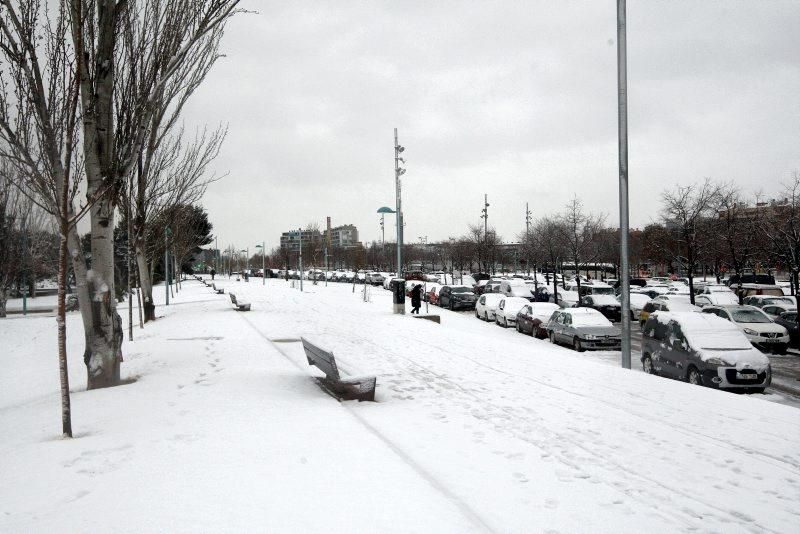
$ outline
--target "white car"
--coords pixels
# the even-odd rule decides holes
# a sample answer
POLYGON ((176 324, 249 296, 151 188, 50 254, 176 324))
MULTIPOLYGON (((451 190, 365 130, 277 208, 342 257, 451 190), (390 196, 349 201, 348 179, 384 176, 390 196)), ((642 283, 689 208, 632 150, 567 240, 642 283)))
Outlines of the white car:
POLYGON ((500 282, 499 293, 511 297, 521 297, 531 301, 534 299, 533 294, 534 286, 531 284, 527 284, 521 279, 513 279, 500 282))
POLYGON ((796 301, 795 297, 791 296, 757 295, 752 295, 744 298, 744 304, 762 308, 767 305, 774 304, 784 304, 789 306, 796 307, 796 301))
MULTIPOLYGON (((631 321, 638 321, 642 310, 646 304, 652 300, 648 295, 640 293, 635 293, 631 292, 629 300, 630 307, 631 321)), ((617 297, 618 301, 621 303, 620 297, 617 297)))
POLYGON ((789 312, 797 312, 797 307, 783 303, 779 303, 777 304, 770 304, 764 305, 761 309, 764 313, 768 315, 771 319, 775 320, 776 318, 780 317, 782 313, 789 312))
POLYGON ((695 296, 695 305, 696 305, 702 308, 711 305, 739 305, 739 300, 737 295, 730 291, 725 292, 717 292, 702 294, 695 296))
MULTIPOLYGON (((557 302, 554 303, 558 304, 561 308, 568 308, 577 307, 579 303, 579 297, 577 291, 570 291, 559 288, 557 295, 557 302)), ((551 294, 550 301, 553 303, 555 296, 551 294)))
POLYGON ((511 297, 500 295, 503 297, 498 304, 495 315, 495 323, 506 328, 510 326, 516 325, 517 317, 517 313, 525 306, 531 304, 528 299, 521 297, 511 297))
POLYGON ((478 299, 475 310, 476 317, 485 321, 495 321, 497 305, 506 297, 504 295, 497 293, 485 293, 478 299))
POLYGON ((758 308, 751 306, 729 305, 725 306, 708 306, 703 309, 703 313, 712 313, 737 325, 753 345, 762 350, 768 350, 780 353, 785 353, 790 340, 788 330, 784 327, 773 322, 771 318, 758 308))

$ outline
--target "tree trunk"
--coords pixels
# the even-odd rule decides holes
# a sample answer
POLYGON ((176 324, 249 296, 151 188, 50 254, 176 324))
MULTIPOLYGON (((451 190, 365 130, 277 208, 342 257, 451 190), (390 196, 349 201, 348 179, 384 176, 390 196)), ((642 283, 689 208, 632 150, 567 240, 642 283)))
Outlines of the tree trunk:
POLYGON ((7 292, 4 286, 0 285, 0 318, 5 318, 6 316, 7 292))
POLYGON ((155 307, 153 299, 153 292, 151 274, 144 251, 144 247, 137 243, 136 250, 136 260, 138 271, 144 311, 144 322, 153 321, 156 319, 155 314, 155 307))
POLYGON ((66 290, 67 256, 67 237, 62 235, 59 246, 58 275, 57 318, 59 368, 61 392, 62 432, 65 437, 72 437, 70 395, 67 363, 65 309, 66 290))
POLYGON ((91 297, 90 323, 85 324, 89 343, 84 354, 84 361, 87 367, 87 388, 92 389, 113 386, 119 383, 122 357, 121 347, 124 335, 121 319, 116 310, 116 300, 114 296, 113 215, 114 208, 109 198, 95 203, 91 210, 91 231, 92 269, 89 273, 87 284, 91 297))

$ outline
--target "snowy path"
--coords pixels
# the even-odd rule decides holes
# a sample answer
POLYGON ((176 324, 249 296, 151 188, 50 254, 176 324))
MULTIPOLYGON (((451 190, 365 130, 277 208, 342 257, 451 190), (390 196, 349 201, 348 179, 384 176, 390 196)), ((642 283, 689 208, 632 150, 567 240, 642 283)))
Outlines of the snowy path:
MULTIPOLYGON (((73 401, 79 440, 53 440, 59 421, 52 317, 0 322, 0 336, 8 349, 0 365, 15 372, 0 376, 0 426, 17 429, 0 440, 0 469, 7 483, 0 490, 0 531, 116 528, 124 530, 254 530, 312 532, 339 530, 354 532, 710 531, 795 532, 800 519, 800 410, 750 396, 734 395, 616 368, 458 313, 441 310, 442 325, 391 314, 389 293, 373 288, 367 304, 348 285, 306 285, 304 294, 280 281, 238 283, 222 279, 222 285, 252 302, 252 312, 234 312, 226 295, 216 296, 199 284, 188 282, 172 306, 157 309, 168 316, 136 334, 136 342, 126 345, 126 372, 140 376, 135 383, 112 390, 87 392, 76 386, 73 401), (338 403, 317 388, 297 338, 308 336, 335 353, 345 374, 377 374, 377 403, 338 403), (94 517, 92 503, 105 495, 114 495, 111 517, 94 517)), ((72 358, 73 383, 84 383, 79 358, 72 358)), ((71 333, 77 332, 76 316, 71 316, 71 333)))
MULTIPOLYGON (((443 325, 390 315, 389 294, 373 289, 371 303, 364 303, 344 285, 308 286, 305 294, 276 285, 272 292, 280 296, 265 299, 253 308, 271 316, 259 326, 268 335, 286 337, 311 336, 335 352, 352 374, 374 373, 379 376, 379 409, 363 410, 366 420, 436 474, 498 530, 522 531, 532 524, 547 528, 579 530, 589 519, 619 531, 660 522, 669 529, 730 529, 733 524, 761 531, 784 531, 800 517, 789 505, 800 493, 800 456, 798 452, 800 412, 753 398, 727 394, 596 364, 539 341, 442 310, 443 325), (781 519, 763 511, 776 503, 785 511, 781 519), (279 318, 269 313, 271 301, 286 307, 279 318), (481 484, 474 486, 463 470, 467 465, 481 484), (536 508, 545 509, 553 525, 542 522, 536 508), (347 309, 332 320, 329 314, 337 307, 347 309), (575 513, 576 502, 587 512, 575 513), (564 513, 552 511, 564 504, 564 513), (477 457, 483 465, 472 465, 477 457)), ((297 345, 294 358, 304 362, 302 351, 297 345)), ((258 291, 249 296, 257 302, 258 291)))

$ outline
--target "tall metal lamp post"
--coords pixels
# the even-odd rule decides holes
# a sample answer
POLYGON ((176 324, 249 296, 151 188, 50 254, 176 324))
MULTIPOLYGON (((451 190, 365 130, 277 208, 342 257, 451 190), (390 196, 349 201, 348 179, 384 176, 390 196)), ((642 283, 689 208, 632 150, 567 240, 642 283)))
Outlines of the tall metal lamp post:
POLYGON ((396 203, 397 231, 397 276, 403 278, 402 267, 403 226, 402 202, 401 200, 402 184, 400 177, 407 171, 399 166, 401 161, 405 165, 405 160, 399 155, 405 150, 403 146, 399 145, 398 138, 397 127, 394 131, 395 167, 396 203))
POLYGON ((618 77, 618 124, 619 180, 620 237, 621 323, 622 329, 621 350, 621 364, 623 368, 631 369, 631 339, 629 265, 628 247, 629 227, 628 184, 627 96, 626 49, 626 0, 618 0, 617 7, 618 77))
POLYGON ((262 241, 262 244, 256 245, 255 246, 256 249, 261 249, 262 255, 262 285, 265 285, 266 276, 265 261, 265 241, 262 241))
MULTIPOLYGON (((385 206, 378 209, 377 213, 381 214, 381 224, 383 229, 383 222, 385 214, 392 214, 396 212, 390 208, 385 206)), ((402 277, 401 268, 398 263, 398 276, 402 277)), ((398 246, 399 248, 400 231, 398 228, 398 246)), ((398 251, 398 258, 400 258, 400 254, 398 251)))

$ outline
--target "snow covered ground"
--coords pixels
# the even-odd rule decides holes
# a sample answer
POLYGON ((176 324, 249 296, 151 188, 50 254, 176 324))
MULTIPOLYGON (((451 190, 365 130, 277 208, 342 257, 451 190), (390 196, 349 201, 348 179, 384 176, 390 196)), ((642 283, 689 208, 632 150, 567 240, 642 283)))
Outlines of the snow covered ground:
POLYGON ((131 383, 110 390, 85 391, 79 314, 69 314, 74 440, 61 439, 54 318, 17 316, 1 321, 0 436, 0 532, 121 530, 125 531, 458 532, 628 532, 655 531, 797 532, 800 514, 800 410, 755 396, 735 395, 621 369, 607 362, 612 354, 580 354, 442 309, 442 324, 391 314, 390 292, 371 287, 369 303, 347 284, 305 285, 303 294, 280 280, 237 282, 218 278, 217 283, 252 302, 252 312, 234 312, 227 297, 189 280, 169 307, 158 306, 159 320, 124 343, 123 373, 131 383), (306 336, 334 352, 346 375, 378 375, 376 403, 337 402, 316 386, 317 370, 307 365, 298 337, 306 336))

